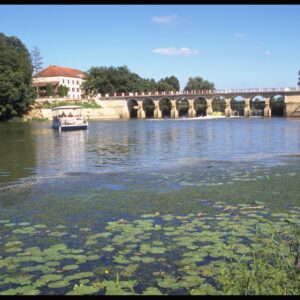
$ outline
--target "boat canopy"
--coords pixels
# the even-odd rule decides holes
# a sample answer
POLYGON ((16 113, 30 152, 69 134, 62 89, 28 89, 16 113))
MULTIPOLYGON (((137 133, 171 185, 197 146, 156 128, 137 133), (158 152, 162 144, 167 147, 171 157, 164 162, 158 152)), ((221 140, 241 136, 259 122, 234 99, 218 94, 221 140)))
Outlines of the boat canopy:
POLYGON ((62 106, 53 108, 52 111, 62 110, 73 109, 81 109, 84 107, 80 106, 73 105, 70 105, 66 106, 62 106))

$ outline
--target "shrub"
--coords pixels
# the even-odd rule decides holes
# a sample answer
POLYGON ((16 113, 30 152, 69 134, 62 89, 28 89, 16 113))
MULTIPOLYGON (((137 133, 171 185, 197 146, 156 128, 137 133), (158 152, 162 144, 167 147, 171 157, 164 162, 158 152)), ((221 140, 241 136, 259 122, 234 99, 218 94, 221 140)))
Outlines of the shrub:
MULTIPOLYGON (((272 236, 265 236, 259 231, 256 232, 256 236, 255 243, 251 245, 251 253, 250 258, 241 257, 238 261, 228 261, 223 263, 221 269, 221 274, 219 280, 223 288, 224 294, 231 295, 300 295, 300 229, 295 225, 291 225, 290 230, 287 234, 273 230, 272 236)), ((230 245, 234 249, 234 243, 230 245)))

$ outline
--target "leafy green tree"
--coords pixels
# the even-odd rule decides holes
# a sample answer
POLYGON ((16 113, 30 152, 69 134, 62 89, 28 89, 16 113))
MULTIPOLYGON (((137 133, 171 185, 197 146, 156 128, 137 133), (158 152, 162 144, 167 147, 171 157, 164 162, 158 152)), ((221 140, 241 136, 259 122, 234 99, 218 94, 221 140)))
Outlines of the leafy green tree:
POLYGON ((91 67, 87 73, 86 79, 83 84, 83 88, 87 94, 108 93, 136 92, 149 91, 153 91, 157 90, 156 83, 153 79, 143 79, 137 74, 130 71, 127 66, 122 66, 118 67, 91 67))
POLYGON ((158 89, 158 91, 170 91, 174 90, 173 86, 168 83, 164 81, 159 81, 157 85, 158 89))
POLYGON ((215 89, 214 84, 214 83, 208 81, 203 79, 203 78, 198 76, 196 77, 189 77, 188 82, 185 87, 184 89, 185 91, 198 90, 211 90, 215 89))
POLYGON ((46 96, 52 96, 53 94, 53 89, 51 84, 47 84, 46 89, 46 96))
POLYGON ((21 116, 29 109, 30 103, 31 105, 38 95, 32 85, 32 75, 33 69, 29 52, 21 40, 14 36, 9 37, 0 32, 0 120, 7 120, 17 116, 21 116))
POLYGON ((180 87, 179 80, 174 76, 170 76, 172 77, 166 77, 160 80, 157 85, 159 91, 179 91, 180 87))
POLYGON ((59 85, 58 88, 58 93, 59 97, 62 97, 67 96, 67 95, 69 88, 64 85, 59 85))
POLYGON ((143 87, 143 91, 148 92, 152 92, 157 91, 157 84, 154 79, 143 79, 143 83, 142 81, 143 87))
POLYGON ((64 97, 65 95, 64 86, 63 85, 59 85, 58 88, 58 96, 60 97, 64 97))

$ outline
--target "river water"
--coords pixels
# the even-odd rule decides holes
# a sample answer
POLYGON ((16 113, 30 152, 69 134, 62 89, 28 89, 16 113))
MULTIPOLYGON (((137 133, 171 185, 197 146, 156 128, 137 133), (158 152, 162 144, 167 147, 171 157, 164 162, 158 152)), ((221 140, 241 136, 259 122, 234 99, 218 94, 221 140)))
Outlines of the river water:
MULTIPOLYGON (((108 222, 119 220, 135 220, 145 214, 186 214, 213 210, 211 203, 220 201, 228 203, 252 203, 259 200, 265 202, 274 210, 282 211, 298 205, 300 200, 300 120, 291 120, 283 118, 222 118, 206 120, 183 119, 91 121, 88 131, 59 132, 52 130, 49 122, 23 123, 0 123, 0 221, 7 225, 5 230, 23 222, 31 224, 44 224, 50 228, 59 225, 69 229, 74 234, 74 228, 86 228, 92 232, 103 231, 108 222)), ((32 246, 42 246, 45 241, 28 238, 27 242, 32 246)), ((3 236, 0 240, 0 258, 5 256, 4 245, 6 241, 3 236)), ((13 233, 2 232, 8 236, 13 233)))
MULTIPOLYGON (((85 223, 84 211, 94 210, 88 205, 82 204, 84 198, 94 193, 104 198, 112 213, 111 217, 123 215, 112 203, 123 198, 129 200, 136 194, 140 195, 139 212, 155 211, 161 209, 142 199, 148 192, 151 197, 159 197, 161 191, 176 192, 185 188, 207 187, 219 184, 218 189, 225 194, 226 187, 220 184, 235 183, 239 180, 263 179, 265 175, 279 173, 297 173, 298 159, 300 152, 300 120, 291 120, 280 118, 267 119, 255 118, 227 118, 206 120, 172 119, 150 120, 91 121, 88 131, 59 132, 52 130, 48 122, 34 123, 12 123, 0 124, 0 216, 5 212, 8 216, 13 215, 16 219, 20 213, 24 217, 34 219, 33 211, 35 206, 45 205, 44 209, 50 211, 65 207, 69 200, 83 209, 76 218, 85 223), (109 199, 112 194, 118 194, 117 199, 109 199)), ((172 210, 181 209, 182 203, 176 203, 172 210)), ((187 207, 189 202, 189 190, 185 191, 187 207)), ((266 187, 262 185, 262 190, 255 193, 265 193, 266 187)), ((92 212, 101 216, 101 210, 92 212)), ((234 195, 243 198, 247 195, 234 195)))

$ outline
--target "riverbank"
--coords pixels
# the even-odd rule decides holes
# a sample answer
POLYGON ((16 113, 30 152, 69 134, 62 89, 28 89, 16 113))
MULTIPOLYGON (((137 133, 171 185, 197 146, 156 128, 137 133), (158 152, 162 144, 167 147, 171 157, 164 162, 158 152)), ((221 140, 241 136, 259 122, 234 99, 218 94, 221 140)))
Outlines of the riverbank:
POLYGON ((83 107, 82 110, 83 115, 88 119, 94 120, 109 119, 118 119, 120 118, 119 114, 115 111, 102 105, 97 104, 95 101, 89 102, 82 102, 84 101, 78 102, 79 101, 73 102, 68 102, 64 102, 44 103, 37 103, 33 105, 28 113, 24 117, 19 119, 19 121, 25 121, 23 122, 32 121, 52 121, 52 108, 57 106, 72 105, 79 105, 83 107))

